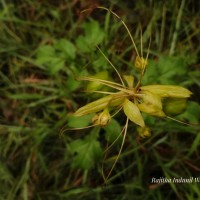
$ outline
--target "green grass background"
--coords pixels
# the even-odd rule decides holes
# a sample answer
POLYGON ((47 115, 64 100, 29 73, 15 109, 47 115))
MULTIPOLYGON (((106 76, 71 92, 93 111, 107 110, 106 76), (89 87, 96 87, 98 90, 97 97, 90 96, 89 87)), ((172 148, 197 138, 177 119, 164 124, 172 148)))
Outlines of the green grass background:
POLYGON ((142 84, 171 84, 186 87, 193 92, 185 112, 175 118, 191 123, 199 123, 200 114, 200 75, 199 71, 200 39, 200 2, 195 0, 161 1, 103 1, 93 0, 89 1, 71 0, 22 0, 14 1, 0 0, 0 7, 0 174, 0 200, 51 200, 58 199, 93 200, 122 199, 126 200, 139 199, 187 199, 191 200, 200 199, 200 192, 199 188, 200 180, 200 126, 187 126, 173 121, 144 116, 146 124, 151 128, 152 138, 138 141, 136 127, 130 122, 122 154, 106 185, 101 175, 102 162, 106 174, 110 170, 119 150, 120 142, 114 145, 103 160, 103 152, 106 148, 107 144, 113 140, 123 127, 125 116, 120 113, 107 128, 96 128, 71 131, 67 131, 60 137, 61 129, 87 126, 92 116, 76 119, 72 117, 72 113, 79 107, 97 98, 83 92, 85 83, 77 81, 75 77, 79 75, 91 75, 106 70, 112 78, 117 80, 117 76, 111 67, 96 48, 99 44, 102 50, 117 68, 121 74, 130 74, 137 76, 133 66, 135 54, 130 40, 126 31, 119 20, 102 10, 87 11, 80 13, 85 9, 100 5, 112 9, 125 21, 131 32, 140 53, 140 38, 142 29, 143 47, 144 56, 147 52, 150 39, 151 41, 148 68, 142 84), (153 178, 199 178, 199 182, 155 184, 151 183, 153 178))

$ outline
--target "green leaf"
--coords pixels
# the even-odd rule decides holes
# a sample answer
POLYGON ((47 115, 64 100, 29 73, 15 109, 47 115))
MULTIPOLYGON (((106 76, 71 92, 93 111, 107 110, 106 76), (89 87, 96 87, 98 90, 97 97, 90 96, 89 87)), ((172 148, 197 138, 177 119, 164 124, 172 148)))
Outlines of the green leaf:
POLYGON ((97 44, 101 43, 104 37, 104 33, 102 29, 100 27, 98 22, 94 20, 91 20, 89 23, 85 23, 84 25, 85 33, 87 41, 97 45, 97 44))
POLYGON ((81 169, 87 170, 93 167, 95 163, 99 161, 102 155, 102 150, 100 144, 97 140, 99 129, 94 128, 92 132, 87 136, 83 139, 79 139, 75 141, 73 141, 70 145, 70 150, 73 155, 74 153, 74 157, 72 165, 74 167, 83 168, 81 169))
POLYGON ((117 121, 113 119, 112 119, 108 125, 104 127, 106 140, 110 143, 117 142, 115 143, 120 145, 122 142, 123 138, 121 132, 121 127, 117 121))
POLYGON ((175 84, 177 81, 177 79, 172 79, 175 77, 177 78, 177 74, 181 79, 181 75, 182 76, 186 75, 187 69, 187 65, 186 61, 184 57, 176 56, 177 57, 167 56, 160 56, 159 58, 158 69, 160 74, 159 79, 161 84, 166 84, 170 83, 171 84, 175 84))
POLYGON ((81 84, 81 82, 74 79, 75 78, 70 77, 67 79, 66 86, 67 92, 71 92, 77 89, 78 89, 81 84))
POLYGON ((41 63, 42 64, 43 64, 43 60, 44 58, 48 58, 52 56, 55 56, 55 50, 53 46, 49 45, 45 45, 41 46, 38 48, 36 53, 37 61, 41 63), (41 62, 40 60, 41 58, 41 62))
POLYGON ((51 74, 54 74, 58 72, 64 67, 65 61, 63 59, 59 58, 52 58, 48 64, 49 64, 48 67, 48 69, 51 74))
POLYGON ((90 52, 92 49, 91 49, 89 44, 87 42, 85 38, 86 37, 80 36, 79 36, 76 41, 76 44, 80 50, 84 53, 90 52))
POLYGON ((149 63, 144 77, 143 80, 142 79, 144 85, 147 84, 155 83, 164 84, 180 84, 180 82, 184 82, 186 79, 188 72, 188 63, 186 58, 182 56, 177 57, 179 56, 174 57, 165 55, 162 55, 158 57, 158 60, 153 60, 149 59, 148 62, 149 63))
POLYGON ((198 123, 200 119, 200 114, 199 116, 200 110, 200 105, 198 103, 194 102, 188 102, 188 105, 185 112, 177 117, 181 120, 186 120, 190 122, 191 123, 198 123))
POLYGON ((96 72, 103 70, 107 69, 106 70, 110 68, 110 65, 108 65, 108 61, 99 53, 99 55, 98 53, 92 62, 92 65, 96 72))
POLYGON ((57 56, 54 47, 50 45, 44 45, 40 47, 39 47, 36 54, 36 62, 37 64, 46 66, 48 68, 46 68, 49 73, 54 74, 58 72, 58 71, 64 67, 65 60, 62 58, 57 56))
POLYGON ((72 59, 75 59, 76 53, 76 49, 74 45, 74 44, 69 41, 65 39, 60 39, 55 45, 55 47, 56 49, 61 51, 61 55, 62 54, 66 57, 64 58, 69 57, 72 59))
POLYGON ((95 48, 96 48, 96 46, 102 42, 105 35, 103 30, 100 27, 98 22, 94 20, 89 21, 91 22, 84 23, 83 27, 84 31, 84 36, 79 36, 76 41, 76 44, 81 51, 85 53, 88 52, 89 52, 95 48))

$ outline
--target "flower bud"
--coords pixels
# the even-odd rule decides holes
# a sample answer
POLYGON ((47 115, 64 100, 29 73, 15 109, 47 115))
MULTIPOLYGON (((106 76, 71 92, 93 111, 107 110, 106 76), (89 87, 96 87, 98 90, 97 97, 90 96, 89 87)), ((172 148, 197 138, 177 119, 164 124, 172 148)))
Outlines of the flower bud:
POLYGON ((166 114, 170 116, 173 116, 183 113, 186 108, 187 104, 187 99, 185 98, 167 98, 163 100, 163 109, 166 114))
POLYGON ((101 113, 94 116, 92 120, 93 124, 103 126, 101 127, 105 126, 110 122, 111 118, 110 114, 108 110, 108 108, 104 109, 101 113))
POLYGON ((93 120, 91 120, 94 125, 97 125, 98 123, 99 114, 97 114, 91 119, 93 120))
POLYGON ((147 138, 151 136, 151 132, 149 128, 145 126, 146 127, 138 127, 137 130, 139 134, 140 137, 143 138, 147 138))
POLYGON ((142 57, 137 56, 135 62, 135 67, 140 70, 142 70, 146 67, 148 63, 147 64, 147 60, 146 60, 142 57))

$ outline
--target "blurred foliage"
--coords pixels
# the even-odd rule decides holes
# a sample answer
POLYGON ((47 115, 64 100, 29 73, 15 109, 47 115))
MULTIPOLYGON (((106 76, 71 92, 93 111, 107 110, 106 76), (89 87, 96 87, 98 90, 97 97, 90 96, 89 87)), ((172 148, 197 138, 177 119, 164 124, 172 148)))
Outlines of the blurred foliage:
POLYGON ((121 74, 131 74, 137 77, 137 73, 133 69, 134 60, 136 56, 127 33, 120 21, 102 10, 88 10, 81 13, 84 9, 93 8, 99 5, 112 9, 121 16, 129 27, 138 48, 140 49, 141 29, 142 33, 144 55, 148 50, 149 41, 151 40, 148 69, 143 81, 144 85, 148 83, 174 84, 184 86, 191 90, 193 94, 186 111, 176 118, 191 123, 199 123, 200 114, 200 83, 199 74, 200 36, 199 17, 200 2, 192 0, 166 1, 120 1, 115 0, 107 1, 95 0, 85 1, 77 0, 43 1, 37 0, 33 1, 29 0, 8 1, 0 0, 0 7, 0 84, 1 88, 0 117, 0 200, 57 199, 134 199, 200 199, 199 182, 194 182, 190 184, 152 184, 152 177, 180 178, 199 177, 200 130, 198 126, 188 126, 169 120, 158 119, 144 115, 146 123, 152 129, 152 137, 141 141, 137 139, 136 127, 130 124, 122 153, 118 162, 107 184, 104 185, 101 170, 103 163, 104 173, 108 173, 119 151, 122 137, 108 151, 104 152, 107 148, 119 135, 126 120, 122 116, 116 115, 109 125, 101 129, 93 128, 70 130, 61 134, 64 128, 79 128, 90 125, 91 116, 74 119, 71 114, 79 107, 89 102, 93 97, 82 91, 87 87, 87 83, 77 81, 76 77, 82 75, 93 75, 107 70, 113 79, 117 80, 117 76, 109 64, 95 46, 100 45, 101 49, 118 69, 121 74), (177 18, 181 4, 185 3, 180 23, 180 29, 176 30, 177 18), (173 39, 177 33, 177 40, 173 39))

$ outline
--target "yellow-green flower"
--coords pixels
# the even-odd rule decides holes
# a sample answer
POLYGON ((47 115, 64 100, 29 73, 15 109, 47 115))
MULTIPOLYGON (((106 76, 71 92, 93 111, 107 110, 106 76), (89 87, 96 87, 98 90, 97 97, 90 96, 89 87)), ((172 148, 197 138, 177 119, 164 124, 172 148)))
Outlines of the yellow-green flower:
POLYGON ((142 37, 141 40, 141 54, 140 56, 135 43, 128 28, 124 22, 117 14, 110 10, 104 7, 97 7, 100 9, 106 10, 112 14, 120 20, 124 26, 131 40, 136 53, 136 57, 134 67, 139 70, 140 75, 136 85, 134 85, 134 77, 130 75, 126 75, 122 77, 118 71, 115 67, 98 46, 97 47, 102 55, 108 62, 115 71, 118 77, 121 82, 121 84, 112 81, 107 72, 103 71, 91 77, 79 77, 80 80, 91 81, 87 86, 86 90, 90 92, 99 93, 106 95, 78 109, 74 114, 76 116, 81 116, 86 115, 92 113, 96 113, 95 117, 91 121, 96 125, 104 126, 108 124, 111 118, 110 113, 114 113, 113 116, 121 110, 123 110, 127 118, 127 125, 129 120, 136 124, 136 125, 140 127, 140 135, 149 135, 150 133, 149 129, 146 126, 143 118, 142 113, 157 117, 167 117, 168 115, 179 114, 183 111, 186 106, 187 99, 193 94, 187 89, 179 86, 169 85, 150 85, 142 86, 141 83, 147 67, 148 61, 148 52, 145 59, 143 56, 142 47, 142 37), (114 92, 110 92, 110 90, 105 89, 105 86, 111 88, 117 90, 114 92))
POLYGON ((152 85, 142 86, 138 88, 134 88, 134 77, 128 75, 123 77, 126 82, 128 87, 119 84, 114 82, 98 79, 90 77, 83 77, 80 79, 84 80, 95 81, 99 84, 106 85, 117 90, 116 92, 112 93, 108 93, 108 95, 98 99, 78 109, 74 114, 76 116, 81 116, 86 115, 92 113, 97 113, 91 122, 96 125, 104 126, 108 124, 111 118, 110 113, 108 112, 108 108, 112 112, 118 111, 122 109, 129 120, 133 122, 140 127, 141 127, 144 133, 148 133, 146 128, 144 132, 145 123, 141 113, 143 112, 149 115, 160 117, 165 117, 174 111, 174 113, 181 113, 186 106, 186 100, 190 97, 192 93, 187 89, 179 86, 167 85, 152 85))

